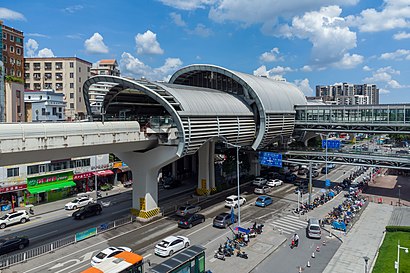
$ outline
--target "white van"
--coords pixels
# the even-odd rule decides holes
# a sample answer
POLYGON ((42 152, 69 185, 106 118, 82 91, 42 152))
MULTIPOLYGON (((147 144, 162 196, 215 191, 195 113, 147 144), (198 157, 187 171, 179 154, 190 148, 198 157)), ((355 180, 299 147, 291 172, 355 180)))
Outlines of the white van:
POLYGON ((308 221, 308 225, 306 229, 306 234, 308 238, 312 238, 321 239, 321 230, 319 220, 315 218, 310 218, 308 221))

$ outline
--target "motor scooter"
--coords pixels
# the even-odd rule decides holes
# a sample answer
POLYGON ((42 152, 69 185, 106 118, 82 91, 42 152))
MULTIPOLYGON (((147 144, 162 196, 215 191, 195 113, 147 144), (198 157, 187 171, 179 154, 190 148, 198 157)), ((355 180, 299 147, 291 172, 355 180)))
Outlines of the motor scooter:
POLYGON ((214 258, 215 258, 225 261, 225 255, 217 250, 215 250, 214 258))
POLYGON ((248 255, 244 252, 238 251, 236 256, 241 258, 248 259, 248 255))

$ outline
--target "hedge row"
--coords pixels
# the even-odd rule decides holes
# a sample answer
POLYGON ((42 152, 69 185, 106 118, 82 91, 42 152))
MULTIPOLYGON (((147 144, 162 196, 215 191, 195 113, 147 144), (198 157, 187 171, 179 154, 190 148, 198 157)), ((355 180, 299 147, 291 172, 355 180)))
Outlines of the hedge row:
POLYGON ((391 232, 395 232, 399 231, 404 232, 410 232, 410 226, 386 226, 386 231, 391 232))

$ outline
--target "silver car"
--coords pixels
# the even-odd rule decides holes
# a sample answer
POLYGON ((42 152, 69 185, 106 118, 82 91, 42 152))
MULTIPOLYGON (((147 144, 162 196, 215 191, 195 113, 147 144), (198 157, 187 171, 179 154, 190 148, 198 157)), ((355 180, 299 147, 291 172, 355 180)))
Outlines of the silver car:
POLYGON ((260 186, 262 187, 257 187, 254 189, 254 193, 257 194, 265 194, 271 191, 272 189, 271 187, 267 186, 260 186))
MULTIPOLYGON (((213 222, 213 226, 216 227, 220 227, 225 228, 232 224, 231 214, 229 213, 221 213, 214 218, 213 222)), ((234 222, 238 221, 237 220, 237 216, 235 214, 234 216, 234 222)))
POLYGON ((201 207, 196 205, 190 205, 189 204, 179 207, 177 211, 176 210, 176 215, 182 217, 187 215, 188 214, 194 214, 200 211, 201 209, 201 207))

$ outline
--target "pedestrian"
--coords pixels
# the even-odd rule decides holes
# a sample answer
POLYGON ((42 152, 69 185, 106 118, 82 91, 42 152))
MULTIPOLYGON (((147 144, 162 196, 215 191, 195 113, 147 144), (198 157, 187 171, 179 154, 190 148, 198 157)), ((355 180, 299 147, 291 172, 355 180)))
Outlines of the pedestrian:
POLYGON ((299 237, 297 233, 295 233, 293 237, 294 245, 296 247, 298 247, 299 237))

